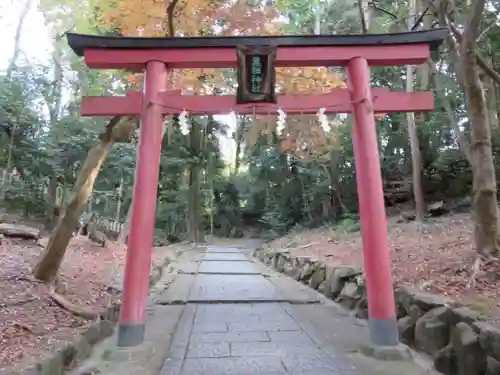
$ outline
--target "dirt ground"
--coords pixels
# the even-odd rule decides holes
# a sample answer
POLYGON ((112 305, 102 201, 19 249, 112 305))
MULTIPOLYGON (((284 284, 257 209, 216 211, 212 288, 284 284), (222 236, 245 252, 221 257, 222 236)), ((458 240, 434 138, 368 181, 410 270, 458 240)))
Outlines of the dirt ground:
MULTIPOLYGON (((500 266, 497 262, 489 265, 478 274, 476 285, 468 290, 466 287, 476 255, 474 250, 472 221, 469 215, 461 214, 435 219, 420 227, 413 223, 397 223, 391 219, 389 228, 394 277, 399 284, 415 285, 425 290, 449 296, 490 317, 494 323, 500 324, 500 266)), ((72 339, 90 323, 57 306, 49 297, 47 285, 30 280, 30 272, 43 248, 34 241, 17 240, 4 238, 0 248, 0 369, 13 366, 20 367, 39 360, 48 354, 55 346, 72 339)), ((122 270, 125 258, 125 246, 110 243, 106 249, 90 242, 86 237, 75 237, 69 246, 59 277, 65 298, 77 305, 102 310, 116 295, 116 291, 108 287, 122 270)), ((287 248, 294 254, 321 259, 332 265, 362 265, 363 261, 360 232, 347 234, 324 227, 316 230, 297 231, 268 244, 274 248, 287 248)), ((153 262, 158 263, 162 258, 162 252, 155 252, 153 262)))
MULTIPOLYGON (((71 341, 91 323, 88 321, 76 316, 55 304, 48 294, 48 288, 45 284, 34 281, 30 277, 31 271, 43 248, 34 241, 20 240, 4 238, 0 247, 0 369, 7 367, 22 367, 26 364, 35 362, 46 356, 55 347, 62 343, 71 341)), ((73 238, 67 251, 58 279, 58 291, 69 301, 79 306, 89 307, 96 311, 102 311, 117 295, 117 291, 108 287, 122 271, 125 259, 125 246, 109 242, 106 249, 89 241, 87 237, 79 236, 73 238)), ((155 253, 153 263, 157 264, 161 259, 161 253, 155 253)))
MULTIPOLYGON (((394 279, 397 283, 416 286, 432 293, 445 295, 463 303, 476 311, 489 317, 496 324, 500 324, 500 261, 484 266, 476 279, 475 287, 467 288, 476 255, 473 242, 473 224, 469 214, 456 214, 432 220, 420 227, 415 222, 397 223, 396 219, 390 219, 389 232, 394 279)), ((293 255, 307 256, 322 260, 331 265, 363 265, 362 242, 360 232, 345 234, 326 227, 319 229, 296 232, 274 241, 268 245, 273 248, 288 248, 293 255)))

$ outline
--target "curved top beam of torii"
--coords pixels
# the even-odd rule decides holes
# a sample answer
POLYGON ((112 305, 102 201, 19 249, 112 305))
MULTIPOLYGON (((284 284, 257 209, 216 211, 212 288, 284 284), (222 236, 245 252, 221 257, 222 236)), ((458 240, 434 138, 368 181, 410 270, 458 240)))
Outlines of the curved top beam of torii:
POLYGON ((424 63, 430 57, 430 51, 437 49, 447 34, 447 30, 442 28, 411 32, 384 34, 345 35, 260 36, 198 37, 112 37, 67 33, 68 44, 78 56, 84 56, 88 66, 94 68, 143 69, 147 61, 154 60, 164 62, 171 68, 220 68, 236 66, 236 49, 237 45, 254 46, 277 46, 276 66, 298 67, 303 66, 345 66, 352 58, 361 56, 367 59, 371 66, 382 66, 424 63))
MULTIPOLYGON (((168 68, 236 67, 237 63, 237 46, 276 46, 275 66, 344 66, 357 57, 362 57, 372 66, 383 66, 425 63, 430 56, 430 52, 438 47, 449 32, 445 29, 432 29, 423 31, 388 34, 346 35, 265 36, 201 37, 176 38, 110 37, 75 34, 67 34, 68 42, 75 53, 83 57, 90 68, 145 69, 148 62, 153 61, 163 62, 168 68)), ((271 114, 281 107, 289 113, 302 114, 314 114, 320 106, 328 113, 350 113, 352 105, 349 91, 341 89, 336 89, 324 94, 310 94, 278 97, 278 103, 252 106, 236 105, 236 98, 232 96, 184 96, 174 92, 156 93, 152 101, 160 107, 159 112, 165 115, 186 110, 194 114, 213 114, 235 110, 241 113, 271 114)), ((373 89, 373 109, 376 113, 428 111, 434 108, 432 92, 418 92, 404 93, 373 89)), ((123 97, 87 97, 82 104, 82 116, 137 115, 141 113, 143 102, 143 93, 132 92, 123 97)))

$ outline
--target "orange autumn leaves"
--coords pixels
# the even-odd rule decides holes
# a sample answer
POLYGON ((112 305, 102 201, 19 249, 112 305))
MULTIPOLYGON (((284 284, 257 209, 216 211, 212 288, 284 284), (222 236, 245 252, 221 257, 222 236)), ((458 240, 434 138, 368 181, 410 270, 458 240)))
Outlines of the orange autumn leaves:
MULTIPOLYGON (((255 0, 178 0, 173 14, 175 35, 182 37, 209 35, 279 35, 283 33, 278 12, 274 7, 255 5, 255 0)), ((168 36, 167 9, 171 0, 101 0, 105 5, 101 18, 102 26, 117 29, 125 36, 168 36)), ((342 76, 326 68, 276 68, 276 84, 278 92, 288 94, 299 93, 322 93, 336 87, 343 87, 345 84, 342 76)), ((315 116, 288 116, 283 146, 289 152, 305 153, 303 150, 318 150, 327 147, 327 135, 319 126, 315 116)), ((225 88, 227 93, 234 92, 233 81, 227 79, 219 69, 188 69, 180 71, 172 71, 169 84, 171 89, 180 89, 186 94, 211 94, 214 87, 225 88), (206 77, 202 81, 199 77, 206 77)), ((258 116, 251 130, 252 133, 268 132, 276 127, 276 113, 266 116, 258 116)), ((140 82, 142 75, 131 76, 131 81, 140 82)), ((249 134, 250 138, 255 138, 253 134, 249 134)))
POLYGON ((315 93, 324 93, 329 91, 334 88, 342 88, 346 87, 345 83, 341 74, 332 71, 324 67, 309 68, 276 68, 276 82, 282 93, 291 94, 295 94, 300 92, 315 93))
MULTIPOLYGON (((276 34, 280 31, 271 21, 277 17, 275 9, 271 7, 254 7, 249 0, 232 1, 228 0, 178 0, 175 7, 173 20, 175 35, 182 37, 210 35, 238 35, 261 34, 276 34)), ((102 18, 103 26, 117 28, 125 36, 168 36, 168 30, 166 10, 171 0, 164 1, 152 0, 102 0, 108 4, 102 18)), ((173 71, 170 78, 170 85, 172 89, 180 89, 188 93, 210 93, 210 86, 215 86, 219 87, 226 84, 219 69, 190 69, 181 71, 173 71), (210 82, 209 86, 199 81, 201 76, 206 77, 205 82, 210 82)))
MULTIPOLYGON (((290 153, 303 158, 317 157, 328 159, 328 150, 339 147, 335 132, 335 128, 342 125, 343 121, 339 119, 334 120, 330 122, 333 131, 327 134, 319 125, 316 115, 295 115, 286 117, 286 127, 283 134, 280 137, 279 146, 282 151, 286 153, 290 153)), ((253 146, 261 134, 271 137, 276 130, 276 118, 277 114, 272 113, 268 116, 257 116, 251 127, 247 131, 245 138, 247 146, 253 146)))
MULTIPOLYGON (((174 29, 177 36, 185 37, 207 35, 277 35, 282 34, 278 11, 274 7, 266 6, 255 6, 255 1, 249 0, 178 0, 174 13, 174 29)), ((167 17, 166 12, 171 0, 102 0, 101 26, 118 29, 125 36, 164 36, 168 35, 167 17)), ((343 85, 342 78, 335 74, 329 72, 324 68, 279 68, 277 72, 277 84, 286 93, 305 91, 312 92, 324 91, 330 88, 343 85)), ((198 78, 202 75, 209 77, 210 84, 218 85, 225 84, 220 80, 221 72, 215 69, 189 69, 173 75, 172 88, 190 91, 199 92, 202 88, 198 78)))
MULTIPOLYGON (((286 117, 286 127, 280 141, 280 146, 283 152, 292 153, 303 158, 314 157, 328 157, 328 150, 336 143, 334 134, 327 133, 321 128, 316 115, 296 115, 286 117)), ((313 94, 327 92, 334 88, 345 88, 345 82, 340 74, 323 67, 316 68, 276 68, 276 81, 278 92, 285 94, 294 94, 307 92, 313 94)), ((274 113, 269 116, 257 116, 252 128, 248 130, 248 142, 253 144, 260 134, 270 134, 276 130, 276 114, 274 113)), ((332 121, 329 125, 334 128, 339 122, 332 121)))
MULTIPOLYGON (((102 26, 107 27, 118 28, 123 36, 149 36, 154 37, 167 36, 167 16, 166 12, 170 1, 146 0, 102 0, 107 5, 102 15, 102 26)), ((222 1, 214 0, 179 0, 175 8, 174 15, 174 28, 179 36, 194 36, 200 34, 200 30, 215 13, 222 1)))
MULTIPOLYGON (((273 7, 255 7, 251 5, 251 1, 209 0, 178 0, 175 6, 174 15, 174 28, 176 36, 185 37, 207 35, 214 33, 218 35, 253 35, 273 33, 274 27, 270 21, 279 16, 273 7)), ((106 5, 104 12, 101 17, 103 26, 114 27, 118 28, 124 36, 167 36, 167 21, 166 12, 171 0, 102 0, 106 5)))

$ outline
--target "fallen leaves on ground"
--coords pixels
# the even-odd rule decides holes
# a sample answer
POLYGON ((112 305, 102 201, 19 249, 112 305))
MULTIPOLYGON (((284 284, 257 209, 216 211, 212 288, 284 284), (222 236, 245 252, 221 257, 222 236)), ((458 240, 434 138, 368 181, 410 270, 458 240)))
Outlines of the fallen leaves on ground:
MULTIPOLYGON (((31 271, 43 249, 34 241, 3 239, 0 250, 0 368, 13 366, 22 367, 27 364, 32 364, 44 357, 55 347, 65 342, 71 341, 91 323, 76 316, 55 304, 50 298, 48 286, 31 278, 31 271)), ((116 295, 116 291, 108 287, 122 271, 125 259, 125 246, 111 242, 104 248, 89 241, 88 237, 78 236, 73 238, 67 250, 58 278, 58 290, 66 299, 79 306, 83 306, 102 312, 116 295)), ((154 254, 152 263, 157 264, 160 259, 154 254)))
MULTIPOLYGON (((483 267, 476 279, 476 285, 468 290, 466 286, 470 278, 472 267, 477 255, 474 249, 473 238, 473 225, 470 215, 458 214, 431 220, 433 221, 420 225, 414 222, 404 223, 390 222, 389 237, 394 278, 396 283, 416 286, 429 292, 448 296, 467 305, 472 309, 490 317, 493 323, 500 324, 500 262, 495 262, 483 267)), ((298 232, 292 233, 269 244, 272 248, 279 249, 288 248, 294 255, 311 257, 322 260, 331 265, 363 265, 361 233, 339 234, 328 228, 298 232)))

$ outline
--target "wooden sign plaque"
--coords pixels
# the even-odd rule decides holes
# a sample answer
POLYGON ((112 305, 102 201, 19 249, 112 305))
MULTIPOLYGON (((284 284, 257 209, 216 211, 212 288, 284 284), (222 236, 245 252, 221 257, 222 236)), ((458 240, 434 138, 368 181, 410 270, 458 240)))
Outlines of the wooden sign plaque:
POLYGON ((275 70, 276 48, 267 46, 237 46, 238 76, 237 104, 262 103, 276 103, 275 84, 275 70))

